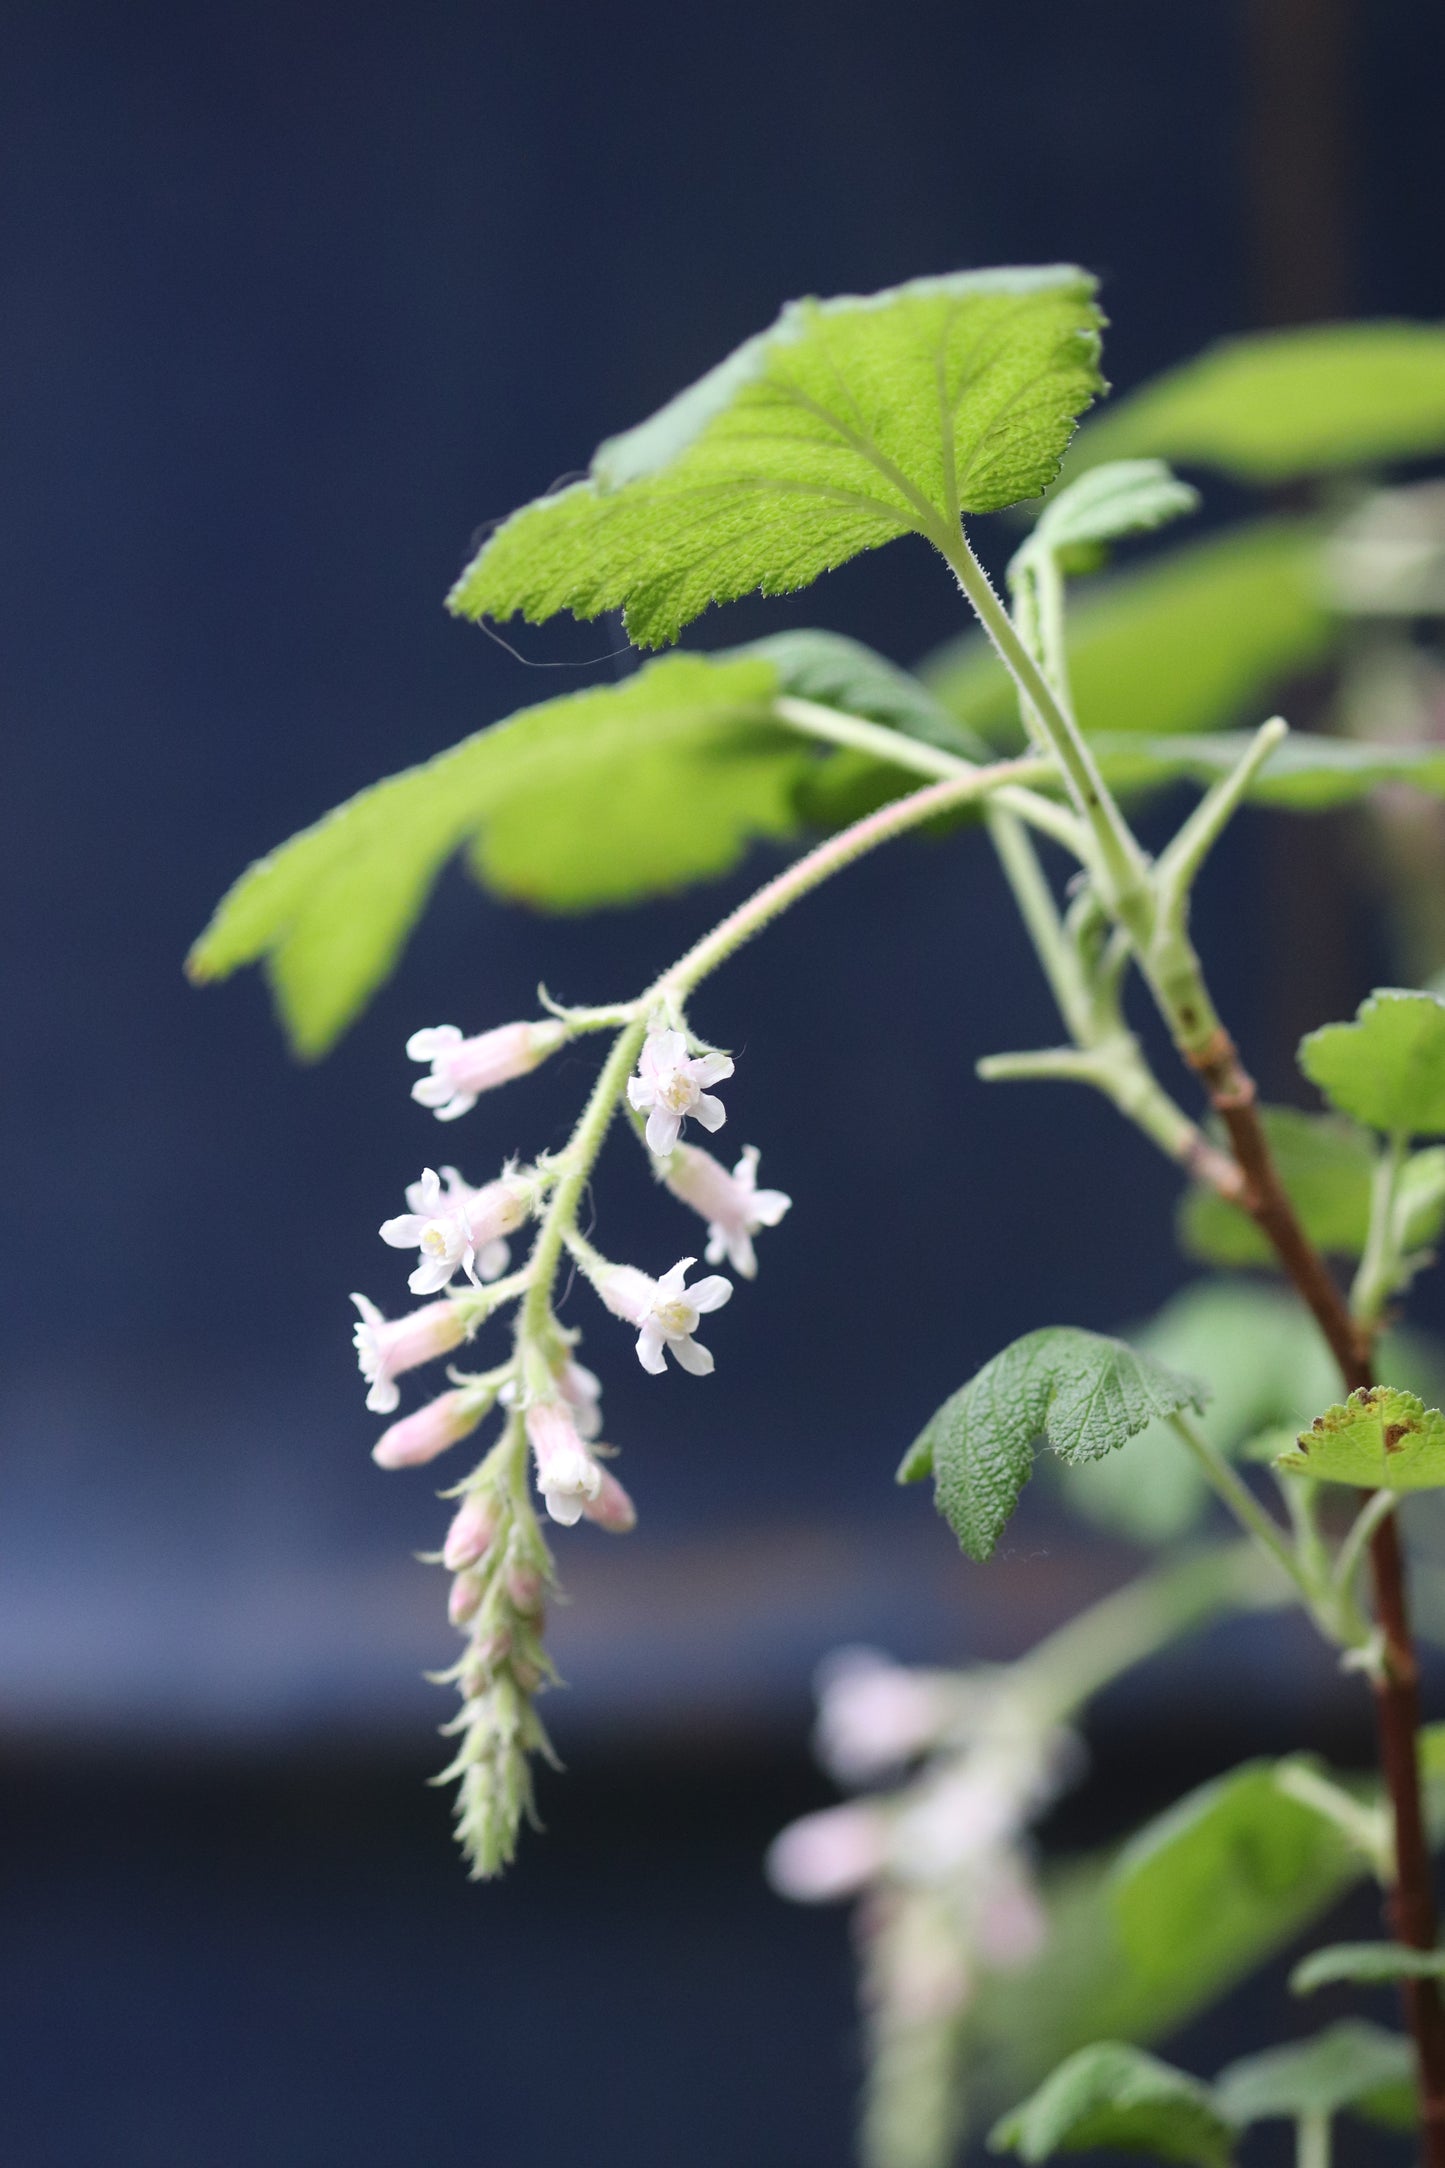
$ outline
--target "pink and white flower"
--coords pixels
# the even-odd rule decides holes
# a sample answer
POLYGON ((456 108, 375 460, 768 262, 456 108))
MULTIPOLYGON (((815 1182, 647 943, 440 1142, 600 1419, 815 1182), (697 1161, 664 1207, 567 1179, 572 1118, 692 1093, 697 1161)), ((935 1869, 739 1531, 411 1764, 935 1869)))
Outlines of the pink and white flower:
POLYGON ((731 1173, 706 1150, 687 1144, 679 1144, 671 1154, 665 1176, 666 1188, 709 1222, 706 1261, 714 1265, 727 1260, 738 1273, 750 1279, 756 1276, 757 1264, 752 1237, 760 1228, 777 1226, 793 1201, 782 1191, 757 1189, 758 1149, 748 1145, 731 1173))
POLYGON ((602 1427, 601 1398, 602 1386, 600 1380, 589 1368, 570 1358, 564 1365, 558 1377, 559 1387, 570 1408, 575 1428, 584 1440, 593 1440, 600 1436, 602 1427))
POLYGON ((582 1440, 568 1411, 557 1401, 536 1402, 526 1410, 525 1422, 534 1457, 537 1485, 550 1518, 564 1526, 574 1525, 602 1492, 604 1472, 582 1440))
POLYGON ((815 1740, 819 1757, 831 1774, 844 1784, 864 1784, 908 1762, 937 1743, 958 1710, 958 1681, 950 1675, 906 1668, 868 1647, 848 1647, 834 1652, 820 1668, 818 1679, 819 1709, 815 1740))
POLYGON ((411 1096, 442 1120, 453 1120, 470 1110, 479 1094, 530 1071, 566 1042, 567 1031, 559 1021, 508 1024, 467 1039, 453 1024, 417 1030, 407 1042, 406 1053, 411 1060, 430 1063, 432 1073, 413 1084, 411 1096))
POLYGON ((392 1469, 426 1464, 477 1426, 486 1410, 487 1397, 465 1387, 443 1394, 407 1418, 387 1428, 373 1448, 372 1457, 381 1468, 392 1469))
POLYGON ((595 1498, 584 1504, 583 1513, 589 1521, 610 1533, 629 1533, 635 1527, 637 1515, 634 1503, 621 1482, 606 1468, 602 1468, 600 1487, 595 1498))
POLYGON ((768 1879, 778 1894, 802 1902, 828 1902, 857 1893, 881 1874, 889 1853, 889 1822, 887 1814, 871 1803, 857 1802, 825 1809, 805 1816, 784 1828, 769 1847, 765 1863, 768 1879))
POLYGON ((498 1521, 493 1500, 472 1493, 463 1499, 449 1527, 443 1548, 442 1559, 447 1570, 457 1573, 481 1560, 490 1548, 496 1536, 498 1521))
POLYGON ((443 1167, 440 1175, 430 1167, 406 1191, 409 1212, 384 1222, 379 1233, 388 1246, 420 1249, 420 1262, 407 1281, 414 1294, 434 1293, 449 1284, 460 1267, 474 1283, 497 1278, 506 1270, 510 1254, 504 1237, 523 1224, 532 1206, 532 1186, 520 1177, 508 1174, 473 1191, 454 1167, 443 1167))
POLYGON ((726 1054, 707 1054, 694 1058, 688 1057, 686 1036, 678 1030, 651 1029, 639 1057, 638 1072, 628 1081, 628 1101, 637 1112, 647 1111, 646 1140, 651 1152, 665 1157, 676 1145, 683 1120, 690 1116, 711 1132, 723 1126, 727 1110, 707 1088, 733 1075, 734 1064, 726 1054))
POLYGON ((360 1314, 353 1333, 360 1369, 369 1386, 365 1406, 374 1413, 390 1413, 398 1407, 400 1398, 395 1379, 401 1374, 455 1349, 465 1339, 465 1327, 459 1307, 448 1301, 435 1302, 390 1322, 366 1296, 354 1292, 351 1298, 360 1314))
POLYGON ((701 1315, 719 1309, 731 1298, 732 1284, 721 1275, 708 1276, 689 1287, 685 1285, 686 1273, 697 1260, 685 1257, 657 1281, 630 1266, 609 1266, 593 1280, 602 1301, 613 1313, 638 1326, 637 1355, 643 1367, 652 1374, 662 1374, 666 1368, 665 1350, 670 1350, 677 1362, 694 1375, 706 1375, 715 1368, 712 1353, 692 1339, 701 1315))

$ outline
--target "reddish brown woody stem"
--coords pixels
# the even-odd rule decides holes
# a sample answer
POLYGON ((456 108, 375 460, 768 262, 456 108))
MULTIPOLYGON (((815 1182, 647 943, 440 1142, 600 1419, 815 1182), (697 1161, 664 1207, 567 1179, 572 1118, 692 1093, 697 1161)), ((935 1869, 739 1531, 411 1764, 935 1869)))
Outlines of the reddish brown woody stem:
MULTIPOLYGON (((1374 1684, 1382 1769, 1393 1810, 1396 1876, 1387 1907, 1395 1939, 1414 1948, 1434 1948, 1437 1926, 1429 1845, 1423 1814, 1418 1751, 1419 1716, 1418 1668, 1409 1616, 1397 1516, 1391 1514, 1377 1528, 1369 1544, 1375 1611, 1384 1646, 1383 1662, 1374 1684)), ((1344 1295, 1302 1227, 1277 1173, 1256 1105, 1256 1088, 1227 1033, 1220 1029, 1203 1048, 1188 1054, 1227 1132, 1245 1187, 1234 1200, 1249 1212, 1273 1246, 1286 1273, 1313 1314, 1338 1363, 1347 1393, 1373 1383, 1371 1337, 1352 1317, 1344 1295)), ((1424 2158, 1429 2168, 1445 2168, 1445 2011, 1438 1981, 1424 1979, 1402 1984, 1405 2012, 1415 2043, 1420 2074, 1424 2158)))

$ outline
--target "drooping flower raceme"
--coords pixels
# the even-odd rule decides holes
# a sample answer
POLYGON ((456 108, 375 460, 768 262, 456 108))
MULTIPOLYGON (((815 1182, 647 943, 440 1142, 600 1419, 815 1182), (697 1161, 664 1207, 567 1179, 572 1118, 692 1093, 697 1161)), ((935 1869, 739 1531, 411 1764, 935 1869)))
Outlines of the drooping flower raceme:
POLYGON ((414 1032, 405 1048, 410 1059, 431 1064, 431 1074, 413 1084, 411 1097, 444 1121, 458 1118, 473 1106, 479 1094, 528 1072, 564 1044, 568 1033, 559 1021, 508 1024, 467 1039, 453 1024, 427 1028, 414 1032))
POLYGON ((647 1113, 646 1138, 649 1149, 660 1157, 669 1154, 676 1145, 683 1120, 690 1116, 710 1132, 722 1127, 727 1114, 723 1105, 708 1088, 733 1074, 734 1065, 729 1056, 711 1053, 689 1058, 685 1034, 674 1029, 651 1029, 639 1057, 638 1071, 627 1084, 629 1102, 635 1110, 647 1113))
POLYGON ((451 1301, 439 1301, 391 1321, 364 1295, 354 1292, 351 1298, 361 1316, 353 1331, 360 1369, 369 1386, 365 1406, 374 1413, 392 1413, 400 1403, 396 1379, 400 1374, 433 1360, 461 1345, 466 1329, 461 1308, 451 1301))
POLYGON ((593 1281, 602 1300, 613 1313, 638 1326, 637 1354, 643 1368, 656 1375, 666 1370, 665 1351, 669 1349, 678 1363, 694 1375, 706 1375, 714 1369, 713 1354, 693 1339, 701 1315, 721 1308, 732 1297, 732 1284, 720 1275, 708 1276, 688 1287, 685 1276, 696 1260, 688 1256, 655 1281, 632 1266, 609 1266, 593 1281))
POLYGON ((705 1150, 682 1142, 672 1151, 664 1177, 667 1188, 708 1222, 707 1262, 717 1264, 727 1260, 745 1279, 756 1277, 757 1263, 752 1237, 760 1228, 777 1226, 792 1204, 782 1191, 757 1189, 758 1148, 748 1145, 731 1173, 705 1150))
POLYGON ((405 1192, 410 1210, 383 1223, 379 1234, 390 1247, 420 1249, 420 1262, 407 1281, 413 1294, 435 1293, 449 1284, 460 1267, 473 1282, 495 1279, 506 1270, 510 1255, 504 1237, 523 1224, 532 1206, 533 1183, 511 1172, 477 1190, 471 1189, 454 1167, 444 1167, 440 1174, 429 1168, 405 1192))

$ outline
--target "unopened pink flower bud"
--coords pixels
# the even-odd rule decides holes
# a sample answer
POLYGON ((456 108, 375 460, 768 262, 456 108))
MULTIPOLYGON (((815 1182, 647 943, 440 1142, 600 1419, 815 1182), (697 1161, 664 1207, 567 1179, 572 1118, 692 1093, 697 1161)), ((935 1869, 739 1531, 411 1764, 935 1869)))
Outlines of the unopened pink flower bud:
POLYGON ((361 1370, 370 1387, 365 1405, 374 1413, 390 1413, 398 1406, 400 1397, 394 1381, 399 1375, 455 1349, 466 1338, 462 1313, 450 1301, 438 1301, 390 1322, 363 1294, 354 1293, 351 1298, 360 1315, 353 1334, 361 1370))
POLYGON ((550 1517, 563 1525, 574 1525, 588 1504, 599 1496, 604 1472, 582 1442, 571 1417, 559 1401, 535 1402, 526 1412, 525 1421, 536 1464, 536 1480, 550 1517))
POLYGON ((473 1644, 469 1659, 489 1675, 509 1656, 514 1638, 509 1629, 501 1627, 483 1636, 473 1644))
POLYGON ((766 1870, 773 1887, 782 1895, 800 1901, 827 1901, 854 1894, 879 1873, 888 1855, 887 1819, 873 1806, 859 1802, 831 1808, 802 1817, 784 1829, 773 1842, 766 1856, 766 1870))
POLYGON ((463 1499, 448 1529, 442 1556, 445 1567, 454 1573, 474 1564, 484 1556, 494 1540, 497 1526, 496 1512, 491 1500, 472 1494, 463 1499))
POLYGON ((596 1497, 583 1505, 583 1513, 589 1521, 611 1533, 629 1533, 636 1525, 636 1508, 624 1487, 605 1467, 601 1471, 601 1483, 596 1497))
POLYGON ((531 1568, 515 1566, 508 1570, 505 1582, 508 1598, 515 1609, 524 1616, 539 1614, 542 1608, 543 1584, 541 1575, 531 1568))
POLYGON ((448 1603, 448 1617, 453 1626, 461 1627, 467 1624, 479 1609, 485 1593, 484 1583, 473 1574, 461 1573, 453 1580, 448 1603))
POLYGON ((393 1469, 426 1464, 477 1426, 486 1408, 475 1393, 463 1388, 443 1394, 410 1416, 388 1427, 374 1446, 372 1456, 379 1467, 393 1469))
POLYGON ((543 1676, 541 1668, 530 1660, 518 1658, 513 1661, 511 1668, 512 1676, 518 1688, 524 1693, 529 1695, 535 1693, 541 1684, 543 1676))
POLYGON ((412 1097, 443 1120, 455 1119, 470 1109, 479 1094, 530 1071, 566 1042, 567 1031, 559 1021, 549 1020, 507 1024, 471 1038, 464 1038, 457 1026, 447 1025, 420 1030, 408 1040, 406 1052, 412 1060, 430 1063, 431 1074, 413 1084, 412 1097))

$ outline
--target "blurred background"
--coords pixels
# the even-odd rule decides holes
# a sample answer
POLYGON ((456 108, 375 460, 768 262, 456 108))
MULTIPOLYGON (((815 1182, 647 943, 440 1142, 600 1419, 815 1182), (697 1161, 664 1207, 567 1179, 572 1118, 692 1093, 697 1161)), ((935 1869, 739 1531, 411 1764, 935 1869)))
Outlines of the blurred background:
MULTIPOLYGON (((660 907, 567 922, 502 909, 451 873, 393 983, 324 1065, 289 1059, 255 976, 199 997, 179 967, 217 896, 246 862, 360 786, 528 703, 627 667, 612 626, 526 629, 511 654, 440 608, 479 525, 538 492, 774 316, 779 303, 962 266, 1077 258, 1103 275, 1109 375, 1122 390, 1229 331, 1359 313, 1437 317, 1445 304, 1445 20, 1431 0, 914 4, 522 9, 262 0, 248 8, 14 0, 0 8, 9 706, 0 825, 7 925, 5 1123, 15 1189, 4 1268, 0 1470, 0 2156, 14 2168, 550 2163, 581 2146, 591 2161, 808 2168, 846 2161, 858 2070, 846 1919, 784 1907, 761 1881, 761 1849, 787 1816, 832 1795, 806 1754, 812 1669, 840 1641, 935 1663, 1013 1654, 1129 1564, 1034 1499, 991 1568, 967 1567, 921 1492, 894 1490, 897 1456, 939 1399, 1009 1338, 1044 1321, 1118 1329, 1189 1276, 1170 1239, 1173 1179, 1099 1103, 977 1085, 975 1058, 1053 1036, 994 869, 968 836, 882 856, 815 899, 708 990, 697 1024, 740 1054, 729 1122, 795 1207, 714 1334, 715 1378, 644 1380, 624 1335, 575 1304, 642 1519, 635 1537, 563 1534, 553 1726, 568 1772, 541 1783, 546 1829, 502 1886, 468 1885, 430 1772, 450 1700, 421 1674, 450 1660, 433 1482, 377 1472, 350 1341, 350 1288, 397 1308, 403 1269, 374 1233, 439 1140, 408 1094, 411 1029, 532 1014, 537 980, 576 1002, 625 996, 768 869, 660 907)), ((1263 1744, 1367 1754, 1366 1708, 1305 1641, 1260 1628, 1178 1653, 1110 1698, 1093 1729, 1093 1772, 1050 1840, 1081 1842, 1263 1744)), ((1295 1028, 1345 1011, 1370 984, 1380 936, 1365 919, 1299 950, 1259 823, 1245 820, 1204 889, 1202 936, 1245 1049, 1279 1095, 1295 1028), (1261 945, 1240 932, 1265 907, 1284 929, 1261 945)), ((703 646, 810 622, 852 632, 905 663, 959 629, 957 596, 921 545, 860 559, 803 598, 739 606, 693 629, 703 646)), ((472 1178, 562 1138, 592 1071, 586 1045, 447 1133, 472 1178)), ((681 1247, 675 1214, 619 1142, 597 1185, 607 1248, 659 1270, 681 1247)), ((1201 2057, 1241 2047, 1226 2014, 1201 2057)))

